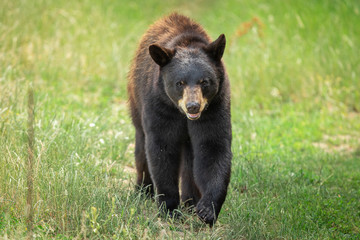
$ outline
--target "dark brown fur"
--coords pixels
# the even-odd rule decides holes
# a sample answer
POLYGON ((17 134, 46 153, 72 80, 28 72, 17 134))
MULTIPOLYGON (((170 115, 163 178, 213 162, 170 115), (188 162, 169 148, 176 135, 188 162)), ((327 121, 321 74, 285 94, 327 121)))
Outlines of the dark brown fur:
POLYGON ((211 225, 215 222, 225 199, 230 176, 231 157, 230 88, 224 66, 221 59, 225 46, 225 38, 223 34, 213 43, 201 26, 188 18, 177 14, 173 14, 158 21, 148 29, 141 40, 130 70, 128 88, 131 117, 136 130, 136 141, 135 154, 137 173, 137 188, 142 189, 146 186, 146 193, 154 194, 154 187, 157 191, 159 204, 162 208, 171 211, 179 206, 179 177, 181 177, 182 194, 181 198, 184 203, 195 206, 200 219, 211 225), (181 102, 184 92, 186 92, 185 100, 181 102), (191 118, 192 114, 198 114, 196 118, 191 118))

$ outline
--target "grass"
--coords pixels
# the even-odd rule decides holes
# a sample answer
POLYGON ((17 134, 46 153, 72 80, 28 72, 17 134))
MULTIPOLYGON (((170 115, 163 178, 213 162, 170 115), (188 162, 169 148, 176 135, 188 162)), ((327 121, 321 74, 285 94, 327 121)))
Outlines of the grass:
POLYGON ((242 1, 128 1, 48 1, 2 0, 0 6, 0 238, 21 239, 27 236, 26 212, 27 184, 27 92, 29 87, 34 87, 35 107, 35 119, 33 213, 33 237, 43 239, 140 239, 197 239, 358 239, 360 235, 360 116, 360 61, 358 47, 360 43, 360 4, 355 1, 242 1), (233 159, 232 176, 227 199, 214 228, 210 229, 193 216, 186 215, 181 221, 159 217, 155 202, 143 199, 133 191, 135 177, 133 156, 134 146, 134 131, 128 115, 126 101, 126 75, 140 36, 155 19, 175 10, 190 16, 202 24, 213 38, 224 32, 229 40, 224 58, 232 85, 233 159))

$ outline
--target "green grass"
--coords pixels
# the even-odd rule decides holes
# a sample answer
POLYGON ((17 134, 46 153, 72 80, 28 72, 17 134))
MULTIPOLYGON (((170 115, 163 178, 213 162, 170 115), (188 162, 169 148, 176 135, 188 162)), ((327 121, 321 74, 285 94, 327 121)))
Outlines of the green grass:
POLYGON ((0 4, 0 238, 21 239, 27 236, 26 222, 27 132, 27 90, 33 85, 35 96, 34 226, 34 238, 57 239, 180 239, 360 239, 360 63, 360 3, 356 1, 266 1, 262 0, 250 1, 128 1, 49 1, 3 0, 0 4), (134 146, 134 131, 129 118, 126 102, 126 76, 139 39, 148 26, 156 19, 175 10, 190 16, 202 24, 214 39, 221 33, 226 33, 228 43, 224 58, 232 84, 233 162, 231 181, 227 198, 215 227, 210 229, 193 216, 186 215, 182 220, 160 218, 155 202, 145 200, 133 191, 135 177, 133 156, 134 146))

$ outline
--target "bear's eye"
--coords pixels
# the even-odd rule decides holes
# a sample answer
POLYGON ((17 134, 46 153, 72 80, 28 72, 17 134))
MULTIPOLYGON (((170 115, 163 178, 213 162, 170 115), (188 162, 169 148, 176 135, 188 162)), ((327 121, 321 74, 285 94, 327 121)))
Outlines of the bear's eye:
POLYGON ((206 77, 204 80, 203 78, 200 82, 201 86, 205 87, 209 86, 209 81, 206 77))
POLYGON ((185 84, 184 81, 178 81, 177 83, 176 81, 176 86, 179 87, 181 87, 185 84))

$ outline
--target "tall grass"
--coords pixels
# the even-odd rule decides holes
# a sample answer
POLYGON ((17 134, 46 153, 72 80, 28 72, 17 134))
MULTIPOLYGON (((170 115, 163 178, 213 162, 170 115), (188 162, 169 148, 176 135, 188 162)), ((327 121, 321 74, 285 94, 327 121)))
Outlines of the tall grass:
POLYGON ((360 88, 359 35, 360 4, 355 1, 235 1, 148 1, 138 2, 81 0, 76 2, 60 1, 5 1, 0 4, 0 238, 24 239, 29 229, 26 223, 27 196, 28 156, 28 88, 31 82, 34 90, 34 118, 33 201, 33 238, 120 239, 176 239, 180 238, 231 239, 359 239, 360 214, 360 134, 360 88), (134 132, 128 114, 126 100, 126 77, 138 40, 149 25, 160 16, 175 10, 188 15, 202 24, 213 38, 224 32, 228 41, 224 59, 232 83, 233 161, 232 176, 228 195, 216 226, 211 229, 199 222, 197 217, 185 213, 184 218, 176 220, 159 216, 156 205, 153 201, 141 198, 133 189, 135 176, 133 155, 134 147, 134 132))
POLYGON ((35 143, 34 137, 35 133, 34 132, 34 123, 35 119, 34 112, 34 96, 33 89, 30 87, 28 90, 28 122, 27 126, 28 142, 28 155, 26 171, 27 173, 27 192, 26 207, 27 223, 27 227, 30 238, 32 233, 33 227, 33 191, 34 175, 33 171, 34 167, 34 141, 35 143))

